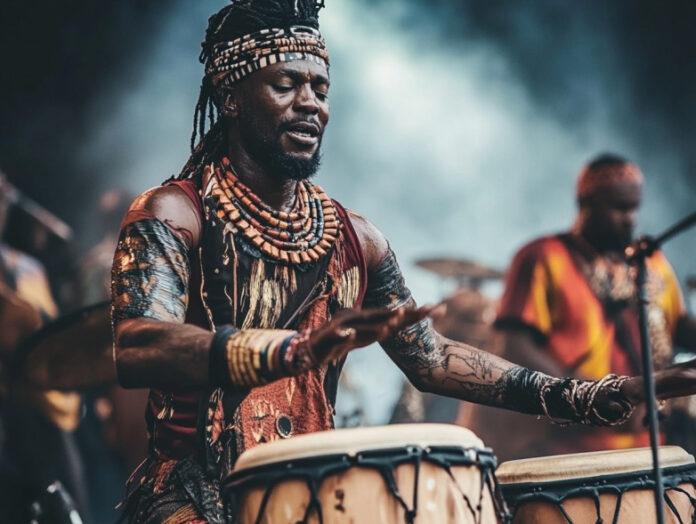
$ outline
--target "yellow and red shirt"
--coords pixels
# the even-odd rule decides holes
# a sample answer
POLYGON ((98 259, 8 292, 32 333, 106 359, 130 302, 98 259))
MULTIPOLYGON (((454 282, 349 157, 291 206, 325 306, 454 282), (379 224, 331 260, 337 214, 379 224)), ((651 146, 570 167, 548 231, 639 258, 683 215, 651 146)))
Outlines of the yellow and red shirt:
MULTIPOLYGON (((524 327, 532 331, 543 349, 567 370, 567 374, 586 379, 598 379, 609 373, 633 375, 640 372, 640 340, 637 305, 634 288, 630 289, 631 298, 622 302, 598 294, 598 286, 591 283, 593 267, 601 260, 588 260, 574 242, 571 233, 541 238, 523 247, 516 255, 508 271, 505 290, 500 306, 496 326, 502 329, 512 326, 524 327)), ((657 367, 665 365, 670 361, 672 339, 678 319, 684 314, 685 308, 678 282, 671 267, 661 252, 657 252, 647 260, 650 333, 657 367)), ((611 438, 600 437, 587 444, 587 449, 607 449, 648 445, 647 433, 619 436, 616 431, 611 438)), ((608 437, 609 432, 598 432, 608 437)))

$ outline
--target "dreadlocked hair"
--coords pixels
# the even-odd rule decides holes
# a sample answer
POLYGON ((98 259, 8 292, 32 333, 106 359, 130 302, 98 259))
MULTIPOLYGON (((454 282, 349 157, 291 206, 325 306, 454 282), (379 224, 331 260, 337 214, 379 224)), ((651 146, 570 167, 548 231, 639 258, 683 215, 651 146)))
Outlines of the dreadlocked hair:
MULTIPOLYGON (((286 28, 297 25, 319 29, 318 13, 324 6, 324 0, 231 0, 231 3, 210 17, 203 42, 199 60, 204 64, 211 59, 214 46, 220 42, 231 41, 245 35, 267 28, 286 28)), ((224 122, 220 119, 220 108, 211 77, 205 75, 202 81, 199 97, 194 110, 193 129, 190 142, 191 155, 180 173, 176 178, 180 180, 200 177, 205 166, 219 159, 224 154, 225 136, 224 122)))

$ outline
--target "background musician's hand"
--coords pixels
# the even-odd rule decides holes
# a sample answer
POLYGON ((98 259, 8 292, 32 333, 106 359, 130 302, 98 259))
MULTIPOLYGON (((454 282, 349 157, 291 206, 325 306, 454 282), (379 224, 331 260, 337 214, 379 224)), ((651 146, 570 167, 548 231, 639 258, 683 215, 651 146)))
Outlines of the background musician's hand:
POLYGON ((346 310, 339 313, 331 320, 324 325, 312 331, 310 335, 309 343, 315 359, 318 363, 322 364, 344 357, 350 350, 369 345, 374 342, 380 342, 394 335, 398 332, 418 322, 428 316, 439 316, 444 313, 444 306, 424 306, 417 308, 402 307, 394 309, 379 308, 359 310, 346 310))

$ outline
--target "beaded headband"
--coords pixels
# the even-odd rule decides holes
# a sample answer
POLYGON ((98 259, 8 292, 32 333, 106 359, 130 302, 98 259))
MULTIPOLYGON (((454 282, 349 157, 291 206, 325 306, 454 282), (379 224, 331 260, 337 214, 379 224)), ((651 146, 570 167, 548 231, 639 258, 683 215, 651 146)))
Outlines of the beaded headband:
POLYGON ((310 60, 329 67, 329 59, 324 40, 319 31, 313 28, 305 26, 293 26, 287 29, 277 28, 264 29, 257 32, 245 35, 232 41, 218 43, 213 46, 211 56, 206 65, 206 75, 210 77, 214 85, 222 84, 229 86, 252 73, 267 66, 280 62, 286 62, 294 60, 310 60))
POLYGON ((643 175, 639 168, 634 164, 626 162, 622 164, 608 165, 597 168, 585 167, 578 176, 577 189, 577 198, 580 200, 589 197, 606 188, 616 183, 625 182, 630 182, 642 186, 643 182, 643 175))

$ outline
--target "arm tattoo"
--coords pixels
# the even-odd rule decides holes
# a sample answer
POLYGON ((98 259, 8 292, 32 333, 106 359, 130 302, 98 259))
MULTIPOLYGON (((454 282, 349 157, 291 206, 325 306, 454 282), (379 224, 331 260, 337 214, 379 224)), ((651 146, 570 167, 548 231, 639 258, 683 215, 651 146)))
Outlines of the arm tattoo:
MULTIPOLYGON (((435 331, 430 319, 424 319, 383 342, 382 346, 415 385, 421 389, 465 400, 532 414, 543 414, 568 421, 605 425, 619 423, 629 416, 632 408, 618 391, 624 379, 610 376, 598 382, 569 379, 559 379, 514 365, 486 352, 459 342, 447 339, 435 331), (614 409, 602 409, 600 414, 594 404, 601 390, 614 409)), ((393 252, 389 252, 378 268, 368 274, 368 288, 364 303, 365 307, 380 307, 395 308, 403 305, 414 306, 415 302, 406 285, 393 252)))
POLYGON ((126 225, 123 229, 116 250, 112 272, 112 295, 113 321, 144 317, 171 322, 184 322, 188 300, 188 288, 190 271, 188 251, 184 243, 161 221, 153 218, 140 220, 126 225))

